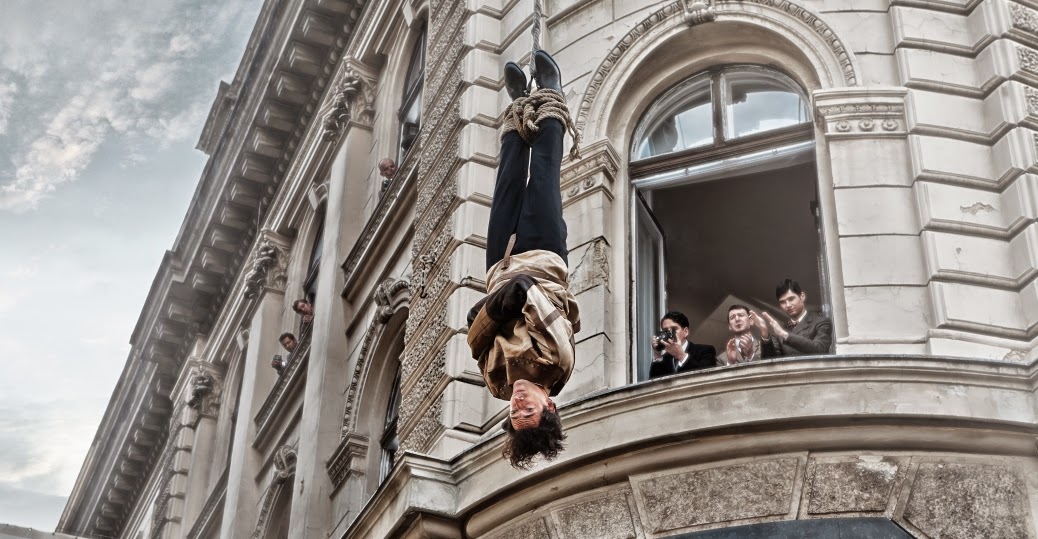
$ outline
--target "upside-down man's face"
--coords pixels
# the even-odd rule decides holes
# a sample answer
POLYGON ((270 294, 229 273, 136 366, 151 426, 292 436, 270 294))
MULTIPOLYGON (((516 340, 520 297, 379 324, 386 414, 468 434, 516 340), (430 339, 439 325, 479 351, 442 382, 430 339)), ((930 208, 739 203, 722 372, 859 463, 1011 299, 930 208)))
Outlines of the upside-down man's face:
POLYGON ((515 430, 537 427, 540 423, 542 415, 544 409, 555 410, 555 405, 548 396, 547 390, 526 380, 518 380, 513 385, 509 411, 512 425, 515 430))

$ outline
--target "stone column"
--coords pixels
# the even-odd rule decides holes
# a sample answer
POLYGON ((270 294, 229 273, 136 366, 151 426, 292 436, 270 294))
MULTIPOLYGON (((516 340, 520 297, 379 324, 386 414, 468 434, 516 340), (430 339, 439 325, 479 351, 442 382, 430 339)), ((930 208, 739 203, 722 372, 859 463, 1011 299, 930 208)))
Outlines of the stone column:
POLYGON ((262 456, 252 446, 257 429, 253 419, 276 381, 276 373, 270 366, 270 360, 281 348, 276 339, 280 333, 284 300, 284 267, 287 241, 264 230, 257 242, 258 246, 253 257, 253 269, 248 276, 249 289, 246 293, 255 297, 256 305, 248 330, 249 337, 244 360, 238 419, 234 428, 234 445, 231 451, 227 488, 220 537, 249 537, 253 532, 258 518, 257 507, 261 493, 256 478, 262 465, 262 456))
POLYGON ((217 417, 222 394, 223 378, 210 363, 199 363, 192 369, 193 373, 187 395, 187 404, 194 412, 194 438, 190 461, 183 517, 187 530, 193 526, 209 496, 208 488, 214 460, 213 448, 217 435, 217 417))
POLYGON ((339 445, 344 405, 343 384, 346 379, 347 342, 343 328, 347 326, 344 302, 340 296, 343 286, 343 272, 338 267, 348 254, 362 227, 363 205, 370 187, 364 181, 368 176, 369 155, 372 139, 370 105, 372 82, 358 67, 347 60, 348 67, 339 92, 344 98, 342 110, 337 113, 338 124, 325 124, 330 129, 326 138, 328 144, 340 144, 327 181, 328 195, 324 225, 325 242, 320 265, 302 416, 298 427, 299 440, 289 536, 324 538, 332 526, 331 501, 333 486, 325 464, 339 445))

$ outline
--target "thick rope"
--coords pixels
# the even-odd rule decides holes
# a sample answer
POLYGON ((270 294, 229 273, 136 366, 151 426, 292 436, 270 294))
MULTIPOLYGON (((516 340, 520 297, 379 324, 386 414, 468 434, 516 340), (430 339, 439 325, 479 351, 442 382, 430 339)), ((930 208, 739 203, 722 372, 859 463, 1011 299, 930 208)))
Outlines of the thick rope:
POLYGON ((536 78, 536 69, 533 60, 533 54, 542 49, 540 43, 542 13, 541 0, 533 0, 533 18, 531 31, 532 37, 532 46, 529 67, 531 75, 531 81, 536 78))
POLYGON ((561 93, 555 90, 544 88, 533 91, 529 96, 517 98, 506 110, 502 128, 501 138, 511 131, 516 131, 526 143, 530 144, 539 128, 539 123, 545 119, 552 118, 559 120, 574 140, 569 155, 572 160, 580 159, 579 146, 581 138, 572 121, 567 105, 561 93))

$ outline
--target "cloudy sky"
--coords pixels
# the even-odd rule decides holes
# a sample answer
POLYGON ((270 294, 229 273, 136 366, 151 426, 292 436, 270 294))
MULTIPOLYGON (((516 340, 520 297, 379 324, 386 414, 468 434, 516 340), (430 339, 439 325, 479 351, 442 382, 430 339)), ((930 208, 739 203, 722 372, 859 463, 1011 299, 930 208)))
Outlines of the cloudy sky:
POLYGON ((164 251, 171 248, 206 158, 194 148, 221 79, 231 81, 260 8, 259 0, 0 0, 0 343, 0 522, 53 531, 129 351, 128 340, 164 251))

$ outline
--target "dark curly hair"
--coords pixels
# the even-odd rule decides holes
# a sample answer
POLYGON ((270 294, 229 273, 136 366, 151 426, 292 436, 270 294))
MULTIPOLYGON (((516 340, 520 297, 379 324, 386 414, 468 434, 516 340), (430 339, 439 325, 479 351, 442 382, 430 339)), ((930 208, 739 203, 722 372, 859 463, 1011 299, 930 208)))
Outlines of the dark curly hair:
POLYGON ((528 469, 532 466, 534 457, 539 454, 543 456, 545 460, 553 460, 565 448, 563 442, 567 437, 562 431, 561 418, 557 411, 544 407, 539 424, 535 427, 517 430, 513 426, 510 418, 506 418, 501 427, 508 434, 501 454, 510 462, 512 468, 521 469, 528 469))

